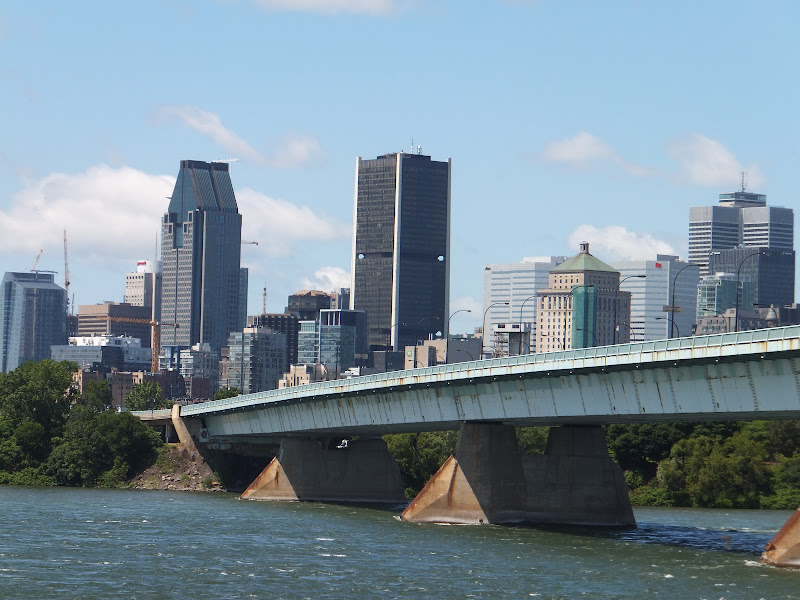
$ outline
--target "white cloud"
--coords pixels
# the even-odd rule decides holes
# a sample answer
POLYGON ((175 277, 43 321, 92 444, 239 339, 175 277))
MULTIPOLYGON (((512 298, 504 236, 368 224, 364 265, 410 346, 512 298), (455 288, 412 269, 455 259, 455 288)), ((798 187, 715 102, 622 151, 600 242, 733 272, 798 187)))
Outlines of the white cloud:
POLYGON ((678 176, 678 180, 687 180, 694 184, 707 187, 722 188, 735 188, 741 181, 741 173, 745 171, 748 184, 753 187, 760 187, 765 183, 765 179, 758 166, 754 164, 745 168, 727 148, 718 141, 697 133, 692 133, 667 144, 667 151, 680 165, 681 170, 678 176))
POLYGON ((648 176, 656 174, 654 170, 623 159, 613 148, 610 144, 586 131, 582 131, 572 137, 557 141, 548 142, 541 154, 542 158, 548 161, 567 164, 577 169, 586 169, 600 165, 615 165, 631 175, 640 176, 648 176))
POLYGON ((306 278, 301 279, 301 288, 309 290, 319 290, 327 292, 337 292, 342 288, 349 288, 351 283, 351 278, 350 273, 339 267, 331 266, 325 266, 314 271, 314 279, 306 278))
POLYGON ((398 8, 395 0, 256 0, 256 4, 265 10, 302 12, 332 14, 346 13, 357 14, 384 15, 392 13, 398 8))
POLYGON ((352 232, 352 224, 315 214, 309 207, 295 205, 282 199, 275 199, 246 187, 236 193, 240 213, 243 215, 243 239, 259 241, 259 249, 265 249, 268 258, 290 256, 294 242, 308 243, 316 241, 321 242, 338 241, 348 239, 352 232))
POLYGON ((211 138, 234 157, 267 167, 288 169, 310 164, 325 158, 325 154, 318 140, 311 135, 299 133, 288 134, 271 144, 271 152, 267 154, 258 151, 249 143, 224 125, 221 118, 216 114, 194 106, 182 105, 180 106, 164 106, 157 109, 154 114, 158 120, 177 118, 186 126, 211 138))
POLYGON ((450 333, 472 333, 476 327, 482 326, 483 308, 481 301, 471 296, 460 296, 455 298, 451 298, 450 305, 450 333), (458 311, 468 311, 470 312, 459 312, 455 314, 458 311))
POLYGON ((63 229, 68 231, 70 252, 73 257, 88 256, 95 262, 122 259, 129 263, 138 258, 152 256, 161 217, 167 205, 166 197, 173 191, 175 178, 163 175, 151 175, 128 167, 114 168, 98 164, 77 175, 54 173, 30 182, 26 187, 12 196, 10 208, 0 211, 0 252, 35 254, 40 249, 45 249, 45 256, 61 255, 63 251, 63 229))
POLYGON ((590 243, 590 252, 605 262, 620 260, 653 260, 657 254, 678 254, 669 243, 657 239, 649 233, 632 232, 621 226, 612 225, 602 228, 584 224, 579 226, 568 235, 569 246, 577 251, 581 242, 586 241, 590 243))

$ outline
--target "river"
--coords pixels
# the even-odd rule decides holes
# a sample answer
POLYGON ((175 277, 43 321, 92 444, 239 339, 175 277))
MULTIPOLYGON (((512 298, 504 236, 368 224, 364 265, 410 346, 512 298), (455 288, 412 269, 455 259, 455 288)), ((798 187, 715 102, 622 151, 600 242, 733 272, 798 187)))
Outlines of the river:
POLYGON ((191 598, 338 599, 404 598, 469 599, 526 598, 592 598, 771 599, 800 597, 800 572, 759 565, 760 550, 791 514, 787 511, 755 511, 637 508, 638 530, 600 533, 492 526, 448 526, 411 524, 398 521, 399 507, 383 509, 321 504, 240 501, 232 494, 0 486, 0 598, 151 599, 191 598))

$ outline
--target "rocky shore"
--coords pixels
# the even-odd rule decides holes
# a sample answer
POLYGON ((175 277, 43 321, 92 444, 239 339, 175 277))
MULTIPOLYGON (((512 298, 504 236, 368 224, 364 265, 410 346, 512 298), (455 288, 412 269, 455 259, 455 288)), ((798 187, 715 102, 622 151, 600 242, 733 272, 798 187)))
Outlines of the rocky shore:
POLYGON ((222 492, 227 491, 221 484, 215 474, 198 453, 189 452, 180 444, 170 444, 165 446, 154 464, 131 480, 130 484, 132 489, 148 489, 194 491, 207 491, 222 492))

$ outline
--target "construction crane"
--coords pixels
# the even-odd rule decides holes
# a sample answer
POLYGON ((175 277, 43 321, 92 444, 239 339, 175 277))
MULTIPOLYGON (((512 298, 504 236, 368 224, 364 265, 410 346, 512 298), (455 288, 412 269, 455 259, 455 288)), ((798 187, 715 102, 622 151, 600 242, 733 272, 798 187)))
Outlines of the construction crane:
POLYGON ((35 271, 39 261, 43 253, 43 249, 40 249, 30 270, 31 271, 35 271))
POLYGON ((107 321, 140 324, 147 324, 151 326, 151 350, 152 354, 151 363, 151 372, 155 374, 159 372, 160 329, 160 326, 179 328, 179 324, 171 323, 163 323, 150 319, 102 315, 92 315, 92 317, 107 321))
POLYGON ((243 245, 247 244, 252 245, 259 245, 259 242, 257 241, 252 241, 242 240, 241 243, 243 245))
MULTIPOLYGON (((64 254, 65 270, 64 274, 65 280, 65 287, 67 302, 66 312, 68 316, 70 313, 69 290, 70 281, 69 278, 68 257, 67 246, 67 233, 64 229, 64 254)), ((74 309, 74 305, 72 308, 74 309)))

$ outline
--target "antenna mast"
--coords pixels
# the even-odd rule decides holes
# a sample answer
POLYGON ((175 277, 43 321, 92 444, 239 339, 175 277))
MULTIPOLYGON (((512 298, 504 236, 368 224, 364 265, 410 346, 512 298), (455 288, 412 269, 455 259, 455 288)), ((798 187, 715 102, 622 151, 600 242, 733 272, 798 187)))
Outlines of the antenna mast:
POLYGON ((264 285, 263 291, 262 302, 263 300, 262 309, 262 315, 266 317, 267 311, 267 290, 266 281, 264 285))
POLYGON ((741 191, 744 192, 746 191, 746 172, 742 171, 741 174, 741 191))
MULTIPOLYGON (((64 229, 64 255, 65 269, 64 273, 65 281, 65 287, 67 302, 67 314, 70 315, 70 306, 69 289, 70 281, 69 277, 68 258, 67 233, 64 229)), ((74 309, 74 298, 72 307, 74 311, 74 309)))

